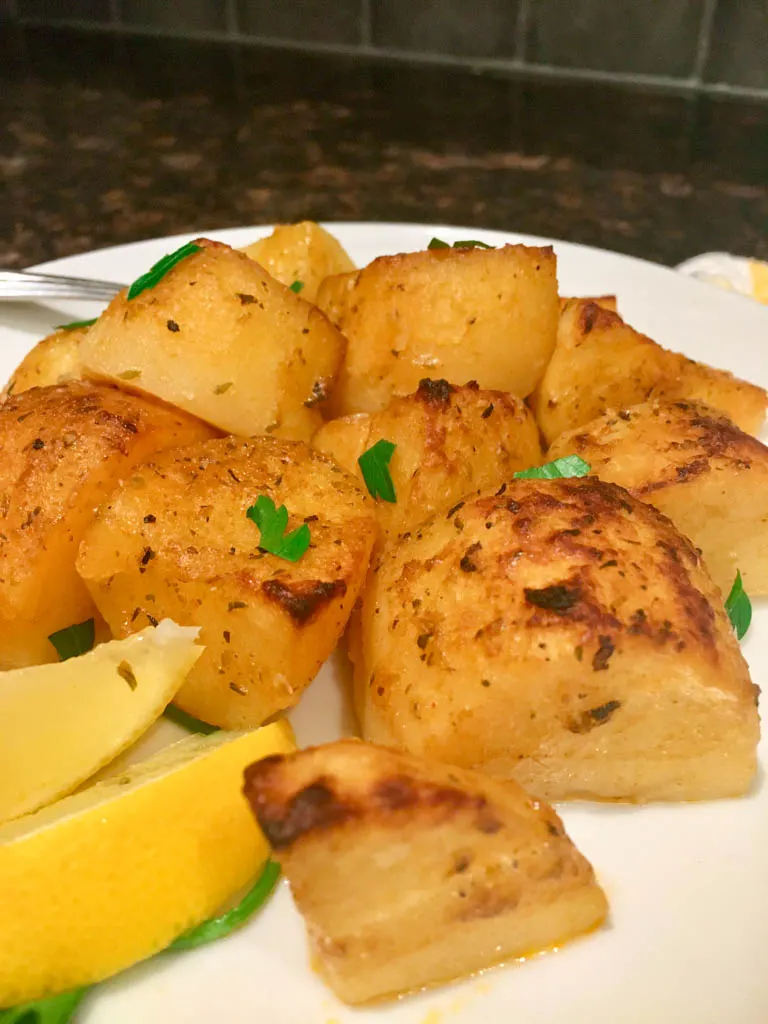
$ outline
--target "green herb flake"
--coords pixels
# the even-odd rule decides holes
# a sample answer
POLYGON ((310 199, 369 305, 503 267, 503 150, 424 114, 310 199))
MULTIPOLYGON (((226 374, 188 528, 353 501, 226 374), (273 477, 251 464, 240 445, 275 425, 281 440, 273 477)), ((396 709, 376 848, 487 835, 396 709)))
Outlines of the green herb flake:
POLYGON ((190 715, 174 705, 171 704, 166 707, 164 714, 169 720, 193 733, 198 733, 206 735, 219 731, 217 727, 204 722, 190 715))
MULTIPOLYGON (((48 638, 55 648, 61 661, 84 654, 93 649, 95 636, 95 623, 93 618, 80 623, 69 626, 53 633, 48 638)), ((0 1024, 2 1024, 2 1018, 0 1018, 0 1024)))
POLYGON ((288 512, 284 504, 277 508, 271 498, 264 495, 259 495, 255 504, 248 508, 246 515, 256 524, 260 532, 259 548, 287 561, 296 562, 304 555, 309 547, 311 538, 309 526, 304 523, 289 534, 285 533, 288 523, 288 512))
POLYGON ((752 606, 749 598, 744 589, 740 571, 737 570, 735 579, 729 594, 725 602, 725 608, 738 639, 742 640, 749 628, 752 617, 752 606))
POLYGON ((591 469, 589 464, 576 455, 569 455, 537 467, 519 471, 513 474, 513 479, 550 479, 584 477, 590 473, 591 469))
POLYGON ((298 294, 303 290, 304 286, 304 282, 299 280, 295 280, 289 287, 290 290, 295 293, 298 294))
MULTIPOLYGON (((208 920, 178 937, 167 949, 173 951, 186 951, 225 937, 241 926, 263 905, 274 890, 280 875, 280 866, 274 861, 268 860, 263 872, 249 891, 235 907, 219 916, 208 920)), ((0 1016, 0 1024, 4 1023, 0 1016)))
POLYGON ((448 243, 434 236, 428 244, 428 250, 444 249, 448 249, 452 247, 456 249, 469 249, 473 248, 492 249, 495 247, 478 240, 461 240, 454 242, 452 246, 448 243))
POLYGON ((124 371, 117 374, 117 378, 124 380, 130 380, 135 379, 141 376, 142 371, 138 369, 131 369, 124 371))
POLYGON ((138 683, 134 672, 130 664, 124 659, 117 667, 117 672, 119 676, 125 680, 132 691, 136 690, 138 683))
POLYGON ((65 324, 57 325, 54 330, 61 331, 70 331, 88 328, 95 324, 97 318, 92 318, 94 319, 75 321, 65 324))
POLYGON ((214 389, 214 394, 219 395, 226 393, 232 386, 233 382, 229 381, 216 385, 214 389))
POLYGON ((82 988, 37 1001, 28 1003, 11 1008, 0 1010, 0 1024, 67 1024, 74 1019, 74 1013, 88 990, 87 988, 82 988))
POLYGON ((389 503, 396 503, 396 493, 389 469, 389 463, 396 448, 395 444, 387 440, 381 439, 359 457, 358 462, 366 486, 371 496, 375 499, 379 498, 389 503))
POLYGON ((127 294, 127 301, 132 300, 145 291, 155 287, 164 276, 177 264, 187 257, 200 251, 202 247, 190 241, 172 253, 168 254, 154 264, 149 270, 134 281, 129 288, 127 294))

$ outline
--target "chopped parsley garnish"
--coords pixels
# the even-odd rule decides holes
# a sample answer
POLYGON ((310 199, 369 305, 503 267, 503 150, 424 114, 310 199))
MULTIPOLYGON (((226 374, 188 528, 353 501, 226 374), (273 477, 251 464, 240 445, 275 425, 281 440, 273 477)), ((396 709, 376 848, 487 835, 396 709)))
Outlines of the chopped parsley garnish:
POLYGON ((61 331, 71 331, 73 330, 87 328, 95 324, 97 318, 92 318, 94 319, 75 321, 65 324, 57 325, 55 329, 61 331))
POLYGON ((217 727, 204 722, 190 715, 174 705, 170 703, 166 708, 164 713, 167 718, 182 727, 193 733, 210 734, 219 730, 217 727))
POLYGON ((301 292, 304 287, 304 282, 299 280, 295 280, 289 287, 291 291, 297 294, 301 292))
MULTIPOLYGON (((61 661, 84 654, 93 649, 95 634, 95 623, 93 618, 80 623, 69 626, 53 633, 48 638, 55 648, 61 661)), ((0 1017, 0 1024, 4 1023, 0 1017)))
POLYGON ((749 598, 744 589, 740 571, 737 570, 736 576, 730 592, 725 602, 725 608, 738 639, 742 639, 748 631, 752 617, 752 606, 749 598))
POLYGON ((250 890, 235 907, 219 916, 208 920, 193 928, 177 938, 168 948, 171 951, 181 951, 193 949, 224 937, 242 925, 259 909, 274 890, 280 875, 280 866, 274 861, 268 860, 264 870, 250 890))
POLYGON ((190 241, 172 253, 166 255, 152 266, 149 271, 137 278, 129 288, 127 294, 127 300, 132 300, 143 292, 152 288, 178 263, 188 256, 200 251, 202 247, 190 241))
POLYGON ((246 514, 258 527, 261 533, 259 547, 265 551, 290 562, 296 562, 304 555, 309 547, 311 538, 309 526, 304 522, 295 530, 288 534, 285 533, 288 522, 288 512, 284 504, 277 508, 271 498, 260 494, 255 504, 249 507, 246 514))
POLYGON ((381 439, 359 457, 358 462, 366 486, 372 498, 379 498, 389 503, 396 503, 396 493, 389 469, 389 463, 397 445, 387 440, 381 439))
POLYGON ((67 1024, 74 1019, 74 1014, 84 996, 89 989, 80 988, 75 990, 37 1001, 24 1004, 11 1008, 0 1010, 0 1024, 67 1024))
POLYGON ((576 455, 569 455, 539 466, 513 473, 513 479, 549 479, 583 477, 589 474, 591 468, 589 464, 576 455))
MULTIPOLYGON (((495 247, 478 240, 460 240, 453 243, 452 248, 467 249, 473 248, 492 249, 495 247)), ((433 237, 428 245, 428 250, 443 249, 451 248, 450 244, 438 238, 433 237)))

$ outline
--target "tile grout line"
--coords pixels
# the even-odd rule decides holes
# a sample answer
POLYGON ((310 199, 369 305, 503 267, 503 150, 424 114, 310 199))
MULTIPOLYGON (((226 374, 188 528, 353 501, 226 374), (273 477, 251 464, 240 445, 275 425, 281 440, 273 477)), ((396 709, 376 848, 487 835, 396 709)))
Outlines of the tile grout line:
POLYGON ((515 53, 517 61, 522 65, 526 65, 526 61, 528 48, 528 32, 530 16, 530 6, 531 0, 520 0, 516 21, 515 32, 515 53))
POLYGON ((371 0, 359 0, 359 29, 360 45, 366 50, 371 48, 372 44, 372 21, 371 0))
POLYGON ((189 31, 183 36, 159 26, 138 26, 82 20, 53 20, 28 16, 18 20, 20 24, 32 27, 61 28, 86 31, 95 34, 134 35, 176 40, 206 41, 293 52, 351 57, 362 57, 417 67, 442 67, 469 72, 494 74, 500 78, 508 77, 601 83, 652 88, 668 94, 689 95, 699 92, 709 95, 768 101, 768 88, 701 82, 691 77, 678 79, 668 76, 610 72, 525 62, 515 58, 465 58, 419 51, 406 51, 383 47, 336 43, 311 43, 279 37, 259 37, 246 35, 239 30, 233 34, 214 30, 189 31))
POLYGON ((692 72, 692 80, 698 84, 702 84, 711 46, 713 24, 718 0, 705 0, 701 22, 692 72))

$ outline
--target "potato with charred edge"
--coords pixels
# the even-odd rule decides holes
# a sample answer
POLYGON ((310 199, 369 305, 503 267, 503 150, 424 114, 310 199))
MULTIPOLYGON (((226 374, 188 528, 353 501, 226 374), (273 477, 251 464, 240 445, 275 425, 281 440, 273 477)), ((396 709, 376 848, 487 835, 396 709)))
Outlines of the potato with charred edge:
POLYGON ((242 249, 247 256, 261 265, 275 278, 287 286, 302 284, 299 292, 304 300, 315 302, 319 285, 326 277, 355 271, 355 265, 337 239, 320 225, 309 220, 297 223, 277 226, 269 236, 258 240, 242 249))
POLYGON ((551 445, 562 433, 579 427, 611 410, 623 408, 649 400, 671 401, 685 399, 702 401, 726 413, 747 433, 758 434, 764 421, 768 397, 762 388, 739 379, 730 374, 665 349, 624 322, 619 315, 591 300, 573 299, 567 305, 560 318, 555 349, 546 371, 531 398, 531 404, 546 442, 551 445))
POLYGON ((313 446, 334 458, 345 468, 362 476, 357 461, 360 455, 382 438, 397 444, 388 467, 398 500, 394 504, 378 501, 375 508, 384 539, 390 540, 429 517, 433 512, 450 508, 462 498, 497 484, 516 471, 542 462, 538 428, 524 401, 506 393, 479 389, 475 381, 458 388, 443 380, 423 379, 415 394, 394 400, 383 412, 345 417, 325 424, 313 438, 313 446))
POLYGON ((0 410, 0 669, 9 669, 58 660, 57 652, 48 639, 52 632, 96 616, 94 604, 74 568, 80 540, 104 495, 133 474, 135 466, 156 451, 213 436, 212 428, 180 411, 106 386, 73 381, 62 385, 32 389, 6 399, 0 410))
POLYGON ((123 387, 152 394, 201 418, 229 433, 245 436, 266 433, 307 440, 323 421, 318 408, 329 395, 344 355, 344 338, 319 310, 279 282, 245 255, 224 244, 198 239, 200 250, 180 260, 153 285, 129 300, 124 290, 115 298, 80 343, 84 375, 109 380, 123 387))
POLYGON ((556 259, 551 247, 540 248, 510 245, 495 249, 444 249, 382 257, 356 273, 327 278, 319 288, 317 302, 348 340, 347 354, 331 404, 333 415, 378 411, 386 407, 392 398, 412 393, 426 372, 455 382, 477 379, 480 386, 526 397, 539 381, 554 348, 558 318, 556 259))
POLYGON ((260 437, 247 442, 229 437, 170 452, 139 467, 124 487, 113 494, 86 535, 80 551, 77 568, 115 636, 126 636, 163 617, 201 628, 200 638, 206 649, 173 702, 193 716, 226 729, 258 726, 276 712, 294 706, 340 638, 365 576, 376 527, 372 503, 351 475, 302 443, 260 437), (246 512, 262 494, 289 511, 288 534, 307 523, 311 538, 310 548, 294 563, 260 548, 261 532, 246 512))
POLYGON ((40 341, 30 350, 16 369, 5 388, 2 397, 23 392, 33 387, 45 387, 80 378, 81 373, 80 344, 88 328, 79 328, 70 330, 58 330, 40 341))
POLYGON ((353 1005, 447 981, 503 961, 558 945, 601 924, 608 906, 589 863, 572 844, 553 809, 529 797, 519 785, 352 740, 343 741, 264 759, 246 769, 245 794, 288 879, 299 911, 304 916, 314 957, 325 980, 342 1000, 353 1005))
POLYGON ((560 437, 549 451, 549 460, 574 452, 590 464, 595 475, 623 486, 637 497, 652 504, 670 517, 680 531, 701 550, 707 569, 721 590, 727 594, 739 569, 748 594, 768 594, 768 447, 738 428, 730 419, 703 403, 687 402, 662 403, 650 402, 604 416, 560 437))
POLYGON ((365 739, 515 780, 545 799, 588 798, 635 801, 708 799, 744 794, 754 778, 759 731, 756 692, 718 592, 696 552, 666 517, 616 485, 590 478, 515 481, 467 502, 456 514, 434 516, 411 537, 385 549, 373 564, 353 645, 357 707, 365 739))

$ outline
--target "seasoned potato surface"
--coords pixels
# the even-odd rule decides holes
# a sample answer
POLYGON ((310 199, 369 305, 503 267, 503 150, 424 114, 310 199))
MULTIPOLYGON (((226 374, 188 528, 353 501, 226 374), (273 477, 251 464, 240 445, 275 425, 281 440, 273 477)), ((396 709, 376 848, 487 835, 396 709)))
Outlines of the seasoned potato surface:
POLYGON ((458 388, 443 380, 423 379, 414 395, 393 400, 386 410, 372 415, 359 414, 328 422, 314 437, 313 445, 362 478, 357 461, 360 455, 382 438, 397 444, 389 466, 397 497, 396 503, 376 502, 376 514, 384 537, 388 540, 418 524, 439 509, 446 510, 467 494, 477 493, 509 477, 515 471, 541 463, 538 427, 524 402, 506 393, 479 389, 474 382, 458 388))
POLYGON ((344 354, 344 339, 320 311, 280 283, 247 256, 223 244, 200 239, 201 250, 181 260, 153 286, 129 300, 125 291, 118 295, 80 343, 85 375, 108 379, 120 385, 158 396, 235 435, 271 433, 308 439, 322 421, 317 408, 329 394, 344 354))
POLYGON ((268 237, 256 241, 242 250, 249 257, 261 265, 275 278, 287 286, 301 284, 300 294, 306 301, 315 302, 319 285, 326 277, 355 271, 355 265, 335 237, 318 224, 310 221, 304 221, 294 224, 278 225, 268 237))
POLYGON ((354 644, 356 700, 364 738, 422 755, 516 779, 539 796, 553 799, 583 797, 640 801, 712 798, 742 794, 753 780, 759 727, 754 687, 717 590, 692 547, 657 510, 631 497, 624 489, 590 478, 549 481, 516 480, 421 525, 413 536, 385 549, 376 561, 366 590, 354 644))
POLYGON ((99 503, 119 482, 132 476, 135 465, 156 451, 212 436, 211 428, 179 411, 107 386, 72 381, 63 385, 31 389, 8 398, 0 408, 0 664, 1 670, 57 660, 57 653, 47 637, 53 632, 96 615, 93 602, 74 568, 79 542, 99 503))
POLYGON ((146 463, 111 497, 84 539, 77 566, 99 609, 117 636, 126 636, 165 616, 183 625, 198 625, 206 650, 174 701, 192 715, 221 727, 238 728, 258 725, 275 712, 293 706, 337 643, 363 581, 375 532, 372 504, 354 479, 330 460, 301 444, 264 437, 248 441, 227 438, 180 449, 146 463), (289 509, 288 532, 307 522, 311 535, 311 548, 295 563, 259 549, 260 530, 245 514, 261 494, 289 509))
POLYGON ((331 405, 334 416, 385 409, 392 397, 412 393, 426 374, 456 383, 476 378, 480 386, 526 397, 538 382, 554 348, 558 317, 556 260, 552 249, 517 246, 494 249, 442 249, 379 258, 357 273, 328 278, 319 289, 317 301, 348 340, 347 355, 331 405))
POLYGON ((560 318, 555 349, 545 373, 530 401, 547 444, 552 444, 561 433, 581 426, 611 410, 621 409, 649 400, 669 400, 688 399, 702 401, 726 413, 747 433, 758 434, 765 417, 767 395, 762 388, 738 379, 728 372, 710 367, 663 348, 625 323, 619 315, 591 300, 575 299, 569 302, 560 318))
POLYGON ((661 403, 652 401, 610 414, 559 437, 547 456, 552 459, 575 452, 590 464, 595 475, 623 486, 637 497, 656 506, 673 520, 678 529, 701 550, 710 575, 726 595, 740 569, 748 594, 768 594, 768 447, 738 428, 729 418, 702 403, 688 402, 661 403))
POLYGON ((312 952, 324 978, 342 1000, 355 1004, 441 982, 560 943, 602 923, 607 903, 591 867, 566 836, 561 821, 550 807, 530 798, 519 785, 347 739, 290 755, 265 758, 246 769, 245 794, 291 885, 292 893, 307 925, 312 952))
POLYGON ((57 330, 36 344, 24 358, 12 375, 3 392, 3 396, 20 393, 34 387, 44 387, 79 378, 81 373, 80 344, 88 328, 80 328, 69 330, 57 330))

